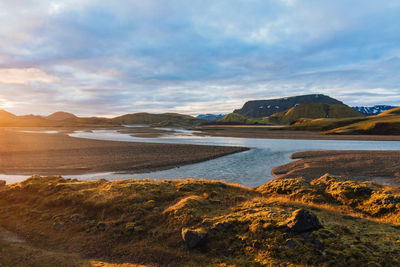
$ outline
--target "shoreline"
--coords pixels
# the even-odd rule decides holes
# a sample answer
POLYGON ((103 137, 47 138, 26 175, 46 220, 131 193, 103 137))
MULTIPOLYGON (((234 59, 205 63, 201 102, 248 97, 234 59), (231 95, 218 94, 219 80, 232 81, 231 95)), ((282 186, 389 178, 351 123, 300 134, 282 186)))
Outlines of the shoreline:
POLYGON ((314 140, 345 140, 368 141, 400 141, 400 135, 322 135, 321 132, 313 131, 301 131, 281 130, 273 126, 254 126, 232 125, 214 125, 210 126, 202 126, 194 129, 202 131, 202 133, 194 133, 194 135, 205 136, 227 137, 250 138, 282 139, 314 140))
POLYGON ((363 151, 357 150, 321 150, 319 151, 306 151, 293 153, 290 158, 296 161, 276 167, 272 170, 272 175, 277 179, 297 178, 302 177, 307 180, 315 179, 327 173, 334 176, 340 176, 355 181, 374 181, 382 184, 386 184, 392 186, 400 186, 400 151, 396 150, 392 151, 377 151, 367 150, 363 151))
POLYGON ((148 143, 97 140, 71 137, 64 134, 22 133, 0 129, 0 172, 4 174, 27 175, 35 174, 44 175, 62 175, 85 174, 107 172, 121 172, 142 173, 167 169, 200 162, 248 150, 249 148, 199 145, 148 143))

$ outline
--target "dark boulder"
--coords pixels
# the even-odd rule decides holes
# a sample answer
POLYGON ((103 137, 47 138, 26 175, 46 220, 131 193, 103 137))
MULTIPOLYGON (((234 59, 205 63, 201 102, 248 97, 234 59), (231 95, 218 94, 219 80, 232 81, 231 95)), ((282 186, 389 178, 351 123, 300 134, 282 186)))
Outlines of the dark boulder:
POLYGON ((0 180, 0 187, 5 186, 6 185, 6 181, 4 180, 0 180))
POLYGON ((192 230, 185 228, 183 228, 182 231, 182 238, 185 243, 188 247, 189 248, 194 248, 200 245, 204 242, 206 237, 206 233, 202 231, 196 230, 192 230))
POLYGON ((299 209, 295 211, 294 211, 291 218, 287 221, 287 227, 291 230, 297 233, 299 233, 311 231, 316 230, 322 228, 322 226, 319 221, 316 215, 315 215, 308 211, 304 209, 299 209))

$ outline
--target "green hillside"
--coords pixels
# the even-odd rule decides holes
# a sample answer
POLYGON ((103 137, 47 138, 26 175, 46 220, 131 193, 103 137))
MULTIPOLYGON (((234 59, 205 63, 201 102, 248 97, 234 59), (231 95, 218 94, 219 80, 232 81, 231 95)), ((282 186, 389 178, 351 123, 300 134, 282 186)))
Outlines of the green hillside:
POLYGON ((370 119, 362 121, 341 127, 337 128, 324 132, 324 134, 358 134, 381 135, 400 135, 400 116, 396 115, 391 115, 387 116, 381 116, 371 117, 370 119))
POLYGON ((357 134, 382 135, 400 135, 400 108, 394 108, 375 116, 363 117, 328 119, 298 119, 289 126, 284 128, 288 130, 295 130, 324 131, 323 134, 348 134, 352 135, 357 134))
POLYGON ((270 121, 274 121, 286 124, 292 123, 301 118, 307 119, 328 118, 340 118, 359 117, 363 117, 364 115, 348 106, 343 104, 336 104, 314 103, 306 103, 294 107, 285 112, 277 113, 267 117, 270 121))
POLYGON ((142 124, 162 127, 169 126, 192 126, 199 125, 205 123, 205 121, 191 116, 175 113, 152 114, 148 113, 136 113, 132 114, 128 114, 117 117, 111 119, 112 122, 124 125, 129 125, 142 124))
POLYGON ((221 124, 241 125, 245 125, 262 124, 266 124, 266 123, 263 119, 257 118, 252 118, 236 113, 231 113, 224 116, 224 117, 217 120, 216 123, 221 124))
POLYGON ((286 130, 293 130, 316 131, 325 131, 349 125, 355 123, 368 120, 368 118, 366 117, 358 117, 354 118, 346 118, 334 119, 330 118, 310 119, 299 119, 293 122, 292 124, 285 127, 286 130))
POLYGON ((379 117, 389 116, 396 115, 400 115, 400 107, 396 107, 398 108, 394 108, 381 113, 378 115, 376 116, 379 117))

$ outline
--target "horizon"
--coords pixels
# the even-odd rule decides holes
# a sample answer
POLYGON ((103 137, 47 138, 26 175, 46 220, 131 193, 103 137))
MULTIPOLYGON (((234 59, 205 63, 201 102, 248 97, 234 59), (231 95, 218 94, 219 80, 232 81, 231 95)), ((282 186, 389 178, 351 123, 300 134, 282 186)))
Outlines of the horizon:
POLYGON ((355 0, 350 8, 346 1, 310 1, 306 3, 295 0, 244 1, 191 1, 114 1, 74 0, 55 2, 39 0, 29 3, 6 1, 0 3, 1 36, 3 41, 0 47, 0 108, 17 115, 32 114, 45 115, 60 110, 83 116, 95 116, 110 117, 137 112, 160 113, 172 112, 193 115, 210 113, 217 114, 231 112, 250 100, 269 99, 316 93, 324 94, 340 100, 349 106, 400 105, 400 51, 398 47, 400 40, 399 18, 400 4, 396 1, 355 0))
MULTIPOLYGON (((28 115, 39 116, 44 117, 52 115, 59 112, 72 114, 78 117, 95 117, 112 118, 124 115, 131 114, 141 113, 158 114, 176 113, 177 114, 190 115, 194 117, 196 117, 200 115, 226 115, 230 113, 233 113, 235 109, 229 112, 223 113, 212 113, 214 112, 204 113, 191 114, 172 112, 145 112, 141 111, 124 113, 113 115, 90 115, 82 116, 79 114, 63 110, 58 110, 50 112, 52 113, 44 114, 30 113, 20 114, 14 113, 0 107, 0 111, 4 111, 18 116, 30 116, 28 115)), ((384 104, 374 104, 376 105, 364 106, 352 106, 352 108, 361 107, 366 107, 387 106, 384 104)), ((304 96, 302 95, 298 95, 294 96, 285 96, 277 98, 277 99, 281 99, 293 97, 304 96)), ((273 100, 271 99, 254 99, 255 101, 262 100, 273 100)), ((243 105, 247 102, 244 102, 242 106, 238 107, 240 108, 244 106, 243 105)), ((248 100, 251 101, 253 100, 248 100)), ((393 106, 396 107, 398 106, 393 106)))

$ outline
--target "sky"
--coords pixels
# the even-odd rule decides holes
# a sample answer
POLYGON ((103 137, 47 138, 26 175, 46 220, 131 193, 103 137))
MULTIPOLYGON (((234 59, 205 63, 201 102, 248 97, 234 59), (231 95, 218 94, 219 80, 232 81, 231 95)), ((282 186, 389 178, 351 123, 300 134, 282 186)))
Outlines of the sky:
POLYGON ((0 5, 0 108, 18 114, 47 114, 61 110, 84 116, 110 116, 138 112, 176 112, 195 115, 202 113, 228 113, 243 105, 245 101, 317 93, 325 94, 338 99, 351 106, 383 104, 400 105, 400 1, 396 0, 159 0, 71 0, 67 1, 21 0, 1 0, 0 5))

